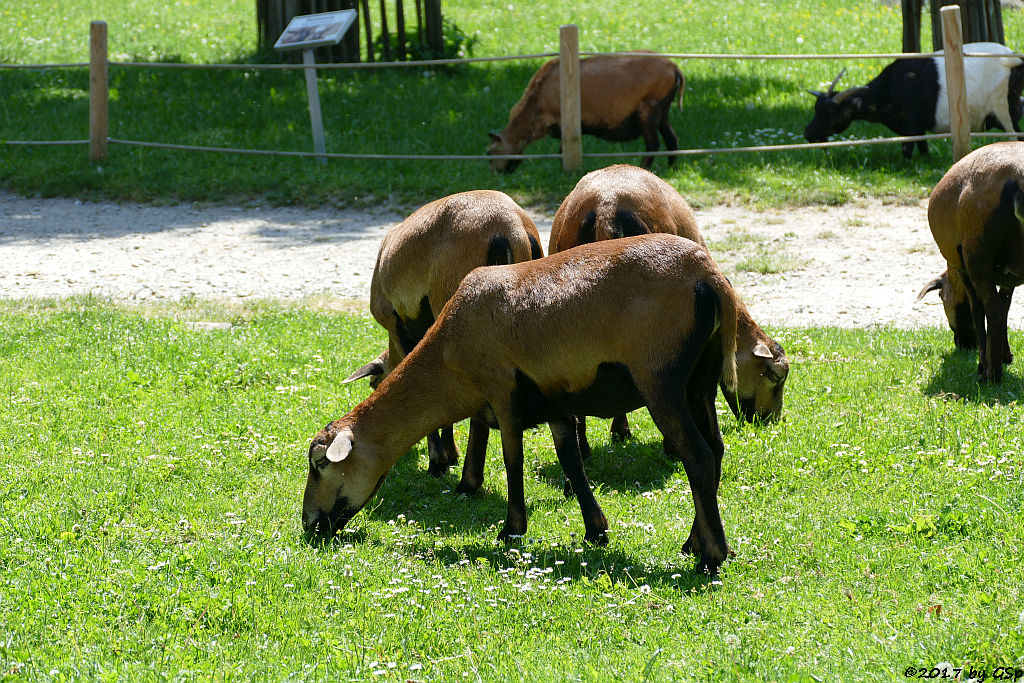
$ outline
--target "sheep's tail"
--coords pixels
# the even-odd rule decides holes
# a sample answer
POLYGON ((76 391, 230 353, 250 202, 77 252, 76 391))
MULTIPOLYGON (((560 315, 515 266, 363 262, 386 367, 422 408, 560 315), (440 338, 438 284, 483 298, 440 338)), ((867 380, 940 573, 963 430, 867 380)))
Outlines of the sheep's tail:
POLYGON ((727 291, 719 293, 719 297, 722 303, 720 329, 722 353, 723 355, 721 377, 721 382, 724 389, 734 395, 737 390, 736 351, 737 341, 738 309, 735 295, 730 286, 727 291))
POLYGON ((1014 214, 1019 224, 1024 228, 1024 192, 1022 192, 1020 185, 1015 181, 1010 180, 1010 183, 1012 183, 1014 192, 1013 201, 1014 214))

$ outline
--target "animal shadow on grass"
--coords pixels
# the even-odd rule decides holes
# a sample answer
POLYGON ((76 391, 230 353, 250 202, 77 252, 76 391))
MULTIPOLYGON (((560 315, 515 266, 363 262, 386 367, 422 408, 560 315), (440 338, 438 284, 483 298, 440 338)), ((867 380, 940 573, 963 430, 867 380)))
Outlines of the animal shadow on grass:
MULTIPOLYGON (((614 490, 641 492, 661 488, 676 472, 677 466, 664 454, 661 440, 643 441, 631 440, 623 443, 591 443, 591 457, 584 462, 586 473, 592 485, 601 485, 614 490)), ((542 477, 553 487, 561 489, 565 481, 564 473, 558 461, 545 463, 539 470, 542 477)))
POLYGON ((487 534, 492 526, 500 527, 507 510, 507 502, 503 494, 484 486, 472 496, 454 493, 461 475, 461 462, 444 476, 437 478, 430 476, 426 470, 425 441, 400 459, 388 474, 383 486, 361 513, 377 520, 395 520, 402 514, 406 520, 414 520, 433 535, 449 535, 467 533, 487 534))
POLYGON ((990 405, 996 403, 1006 403, 1020 399, 1024 394, 1024 382, 1018 374, 1012 371, 1016 364, 1004 366, 1003 380, 998 384, 979 384, 977 371, 978 353, 972 350, 954 349, 946 352, 942 358, 942 363, 922 390, 927 395, 937 397, 959 399, 970 402, 990 405))
MULTIPOLYGON (((565 577, 574 583, 584 579, 598 583, 609 582, 601 587, 601 593, 616 587, 624 588, 633 599, 639 594, 637 586, 642 583, 658 588, 678 590, 684 592, 712 589, 719 585, 719 577, 711 577, 694 571, 694 557, 680 553, 669 567, 645 567, 639 558, 616 549, 614 538, 611 546, 599 548, 588 546, 579 541, 575 544, 549 543, 526 543, 511 549, 490 543, 477 543, 455 547, 425 545, 421 550, 433 559, 450 567, 465 566, 468 559, 470 566, 485 567, 514 583, 532 583, 542 575, 554 583, 565 577), (531 579, 526 576, 527 571, 535 577, 531 579)), ((721 573, 728 575, 729 561, 723 565, 721 573)))
MULTIPOLYGON (((334 541, 322 545, 326 549, 337 543, 366 543, 392 548, 398 543, 404 552, 439 561, 450 567, 465 566, 488 567, 497 573, 521 579, 526 569, 540 570, 557 578, 610 581, 635 591, 637 582, 686 592, 715 587, 714 578, 693 572, 694 557, 680 553, 670 568, 639 568, 640 559, 613 547, 592 547, 583 541, 584 527, 581 516, 573 515, 579 524, 570 543, 539 541, 528 536, 509 547, 494 540, 508 508, 504 494, 483 488, 472 496, 453 494, 460 475, 459 467, 440 478, 430 477, 418 461, 426 458, 418 446, 400 459, 379 492, 334 541), (359 527, 361 515, 380 521, 396 520, 411 527, 396 540, 386 536, 378 539, 359 527), (453 547, 436 544, 439 539, 470 533, 481 540, 453 547)), ((588 470, 596 471, 603 485, 621 490, 646 490, 663 484, 675 471, 675 465, 662 453, 660 441, 597 446, 588 462, 588 470)), ((560 466, 555 462, 541 466, 540 474, 560 491, 564 480, 560 466)), ((531 517, 554 505, 568 505, 576 509, 575 501, 527 501, 527 513, 531 517)), ((679 538, 679 548, 686 539, 679 538)))

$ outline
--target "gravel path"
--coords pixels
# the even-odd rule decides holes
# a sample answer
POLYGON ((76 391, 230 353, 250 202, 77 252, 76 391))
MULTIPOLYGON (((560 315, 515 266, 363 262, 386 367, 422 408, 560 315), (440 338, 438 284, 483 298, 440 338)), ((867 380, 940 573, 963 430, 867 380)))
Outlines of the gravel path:
MULTIPOLYGON (((255 299, 301 300, 313 296, 366 304, 377 247, 385 231, 405 217, 388 211, 171 205, 163 206, 83 202, 66 199, 27 199, 0 192, 0 298, 57 297, 90 293, 128 302, 195 297, 236 302, 255 299)), ((912 327, 946 324, 937 295, 915 304, 915 297, 924 282, 945 268, 927 228, 925 204, 908 206, 886 205, 874 200, 834 207, 808 207, 763 212, 724 206, 697 211, 697 220, 713 252, 759 322, 770 325, 867 327, 878 324, 912 327), (777 273, 760 274, 743 262, 751 261, 777 273)), ((533 213, 546 248, 552 216, 533 213)), ((1021 308, 1011 310, 1011 326, 1021 327, 1021 308)))

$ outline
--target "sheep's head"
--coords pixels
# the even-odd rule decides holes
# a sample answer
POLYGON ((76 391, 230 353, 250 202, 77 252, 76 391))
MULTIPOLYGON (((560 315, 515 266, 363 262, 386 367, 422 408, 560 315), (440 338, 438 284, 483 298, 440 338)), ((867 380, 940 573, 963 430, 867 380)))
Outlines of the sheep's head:
MULTIPOLYGON (((491 142, 486 151, 487 155, 505 155, 518 154, 522 151, 510 141, 506 139, 502 133, 492 132, 488 135, 490 135, 491 142)), ((500 159, 496 159, 491 161, 491 167, 494 172, 509 173, 521 164, 521 160, 500 159)))
POLYGON ((358 443, 350 426, 331 423, 317 434, 310 446, 308 454, 309 471, 303 499, 302 522, 307 537, 331 538, 342 529, 355 514, 360 511, 380 487, 389 468, 387 464, 371 456, 358 443))
POLYGON ((864 86, 851 88, 835 94, 835 86, 845 73, 845 68, 832 82, 826 92, 808 90, 816 97, 814 116, 805 128, 804 137, 810 142, 826 142, 831 136, 844 132, 860 112, 863 105, 863 96, 866 90, 864 86))
POLYGON ((917 301, 921 300, 926 294, 932 291, 938 291, 949 326, 953 332, 955 345, 960 348, 967 349, 977 348, 978 343, 976 331, 971 313, 969 300, 966 291, 957 275, 950 276, 948 270, 944 272, 927 283, 918 294, 917 301))
POLYGON ((749 422, 757 420, 768 422, 775 422, 781 417, 785 384, 789 371, 789 363, 780 344, 766 336, 764 340, 759 340, 750 348, 737 348, 736 357, 737 385, 735 394, 724 389, 723 393, 733 413, 749 422))

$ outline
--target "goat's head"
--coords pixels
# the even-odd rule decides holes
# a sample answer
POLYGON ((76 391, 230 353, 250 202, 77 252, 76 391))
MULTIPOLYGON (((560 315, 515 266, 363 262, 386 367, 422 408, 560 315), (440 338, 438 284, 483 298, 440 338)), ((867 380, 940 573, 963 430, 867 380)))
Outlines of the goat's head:
POLYGON ((971 313, 969 299, 966 291, 959 278, 955 273, 951 276, 948 271, 944 271, 926 284, 918 294, 917 301, 921 300, 926 294, 932 291, 938 291, 950 327, 953 332, 955 345, 960 348, 967 349, 976 348, 978 344, 976 330, 971 313))
MULTIPOLYGON (((491 142, 486 151, 487 155, 507 155, 518 154, 522 151, 501 133, 497 132, 489 132, 491 142)), ((491 161, 491 167, 494 172, 509 173, 520 165, 521 160, 511 159, 496 159, 491 161)))
POLYGON ((835 93, 835 86, 845 73, 844 68, 832 82, 826 92, 811 90, 807 91, 816 97, 814 116, 805 128, 804 137, 810 142, 826 142, 830 136, 844 132, 863 107, 863 96, 867 89, 863 86, 851 88, 835 93))
POLYGON ((332 423, 319 432, 311 443, 308 454, 309 470, 303 499, 302 522, 307 537, 332 538, 365 505, 381 486, 389 467, 385 462, 372 456, 365 447, 361 448, 350 426, 332 423))
POLYGON ((724 389, 723 393, 728 404, 736 417, 751 422, 758 420, 769 422, 777 421, 781 417, 785 384, 789 371, 789 363, 781 346, 774 340, 767 338, 756 342, 752 348, 737 348, 736 355, 737 385, 735 394, 724 389))

